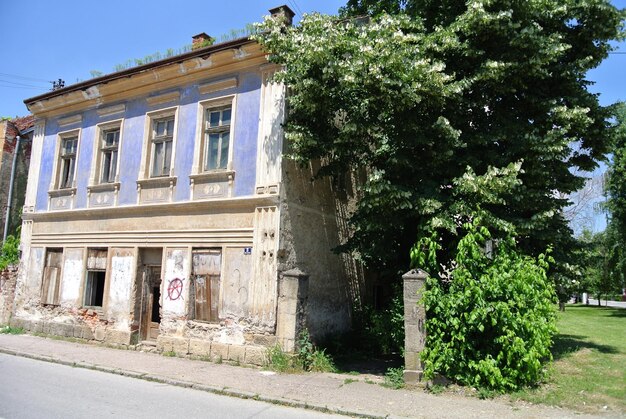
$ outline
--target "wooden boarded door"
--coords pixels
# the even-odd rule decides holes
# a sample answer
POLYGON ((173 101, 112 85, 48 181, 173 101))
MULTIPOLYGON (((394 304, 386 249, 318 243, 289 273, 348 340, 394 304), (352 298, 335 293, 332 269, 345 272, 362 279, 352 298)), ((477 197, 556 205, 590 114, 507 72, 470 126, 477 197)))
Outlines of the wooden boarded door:
POLYGON ((219 318, 219 295, 221 272, 221 249, 203 249, 193 251, 192 262, 192 276, 194 280, 195 293, 195 302, 194 306, 195 312, 195 319, 205 321, 217 321, 219 318))
POLYGON ((145 265, 143 271, 142 300, 142 338, 149 340, 156 340, 159 334, 160 320, 160 299, 161 295, 160 291, 161 283, 161 265, 145 265))
POLYGON ((44 269, 41 293, 41 300, 42 304, 47 304, 58 305, 60 298, 60 279, 63 256, 63 249, 49 249, 46 254, 46 261, 44 269))

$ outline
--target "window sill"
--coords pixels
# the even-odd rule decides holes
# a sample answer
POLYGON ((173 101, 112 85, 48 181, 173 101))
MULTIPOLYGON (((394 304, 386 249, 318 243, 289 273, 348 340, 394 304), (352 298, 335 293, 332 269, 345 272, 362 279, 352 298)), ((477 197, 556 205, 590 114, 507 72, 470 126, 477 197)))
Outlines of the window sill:
POLYGON ((164 187, 169 186, 175 186, 177 181, 177 176, 165 176, 163 177, 158 177, 142 179, 136 181, 138 186, 142 188, 164 187))
POLYGON ((119 190, 120 186, 120 182, 111 182, 113 183, 108 183, 96 184, 87 186, 88 193, 89 192, 106 192, 119 190))
POLYGON ((190 179, 195 182, 220 181, 228 181, 233 179, 235 175, 235 170, 229 170, 223 169, 225 170, 217 170, 195 174, 188 175, 190 179))
POLYGON ((48 193, 50 197, 63 197, 67 196, 74 195, 76 194, 77 188, 73 187, 75 188, 66 188, 62 189, 50 190, 48 193))

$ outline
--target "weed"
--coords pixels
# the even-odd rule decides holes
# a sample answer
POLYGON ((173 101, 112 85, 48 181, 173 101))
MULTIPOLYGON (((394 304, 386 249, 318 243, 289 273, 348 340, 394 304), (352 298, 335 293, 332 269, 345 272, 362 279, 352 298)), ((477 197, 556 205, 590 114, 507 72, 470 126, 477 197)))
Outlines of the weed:
POLYGON ((162 353, 163 356, 170 357, 176 357, 176 352, 172 350, 168 351, 166 351, 162 353))
POLYGON ((344 380, 344 384, 350 384, 358 381, 358 380, 350 378, 347 378, 344 380))
POLYGON ((25 333, 24 329, 20 327, 4 326, 5 327, 0 327, 0 334, 6 334, 17 335, 25 333))
POLYGON ((222 355, 219 355, 215 361, 217 364, 221 364, 223 363, 223 359, 222 355))
POLYGON ((399 389, 403 388, 405 386, 404 379, 403 368, 389 368, 385 374, 384 379, 383 386, 388 388, 399 389))
POLYGON ((477 394, 478 398, 482 400, 487 399, 491 399, 495 397, 498 393, 490 389, 484 388, 483 389, 482 387, 477 389, 477 394))
POLYGON ((315 372, 335 372, 336 370, 332 358, 322 350, 318 349, 310 340, 310 336, 308 330, 304 329, 299 335, 298 344, 298 351, 297 355, 298 361, 301 365, 303 370, 315 372))
POLYGON ((445 389, 445 387, 443 385, 439 384, 433 384, 428 386, 427 385, 427 390, 432 394, 442 394, 445 389))
POLYGON ((267 368, 274 371, 279 372, 285 372, 290 369, 292 364, 291 357, 287 354, 283 352, 279 344, 277 344, 272 347, 268 348, 267 353, 267 357, 268 361, 267 368))
POLYGON ((300 333, 297 345, 297 351, 295 356, 283 352, 282 348, 277 344, 267 350, 267 356, 268 362, 266 366, 268 369, 279 372, 300 372, 304 371, 315 372, 335 372, 336 370, 332 358, 322 350, 318 349, 310 340, 309 332, 305 330, 300 333))

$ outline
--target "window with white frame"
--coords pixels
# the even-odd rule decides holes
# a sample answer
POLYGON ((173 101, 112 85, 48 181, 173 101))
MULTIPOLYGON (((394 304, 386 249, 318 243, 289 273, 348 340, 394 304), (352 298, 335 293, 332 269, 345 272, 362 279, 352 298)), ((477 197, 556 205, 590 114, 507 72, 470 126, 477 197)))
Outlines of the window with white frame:
POLYGON ((163 118, 153 119, 152 122, 150 141, 151 156, 150 171, 150 177, 161 177, 170 175, 173 150, 173 143, 175 124, 175 118, 173 115, 163 118))
POLYGON ((59 163, 58 180, 57 185, 59 189, 65 189, 72 188, 74 184, 78 142, 78 136, 72 136, 70 137, 61 138, 61 142, 58 165, 59 163))
POLYGON ((117 172, 118 154, 120 135, 120 127, 106 129, 101 131, 100 145, 99 149, 100 157, 100 182, 102 184, 115 182, 117 172))
POLYGON ((231 127, 232 105, 226 105, 228 106, 212 107, 205 109, 204 127, 203 171, 224 170, 228 168, 230 144, 231 142, 231 127))

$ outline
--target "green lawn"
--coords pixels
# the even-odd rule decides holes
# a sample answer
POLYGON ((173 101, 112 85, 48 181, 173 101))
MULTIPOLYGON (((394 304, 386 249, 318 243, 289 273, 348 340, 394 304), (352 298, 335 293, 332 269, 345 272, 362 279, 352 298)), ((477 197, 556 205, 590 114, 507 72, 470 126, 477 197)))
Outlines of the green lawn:
POLYGON ((568 305, 565 312, 559 314, 558 326, 559 330, 553 350, 554 361, 550 367, 548 381, 538 388, 519 392, 512 395, 514 399, 520 399, 532 402, 559 406, 587 413, 599 413, 604 412, 622 414, 626 414, 626 309, 617 309, 593 306, 568 305))

